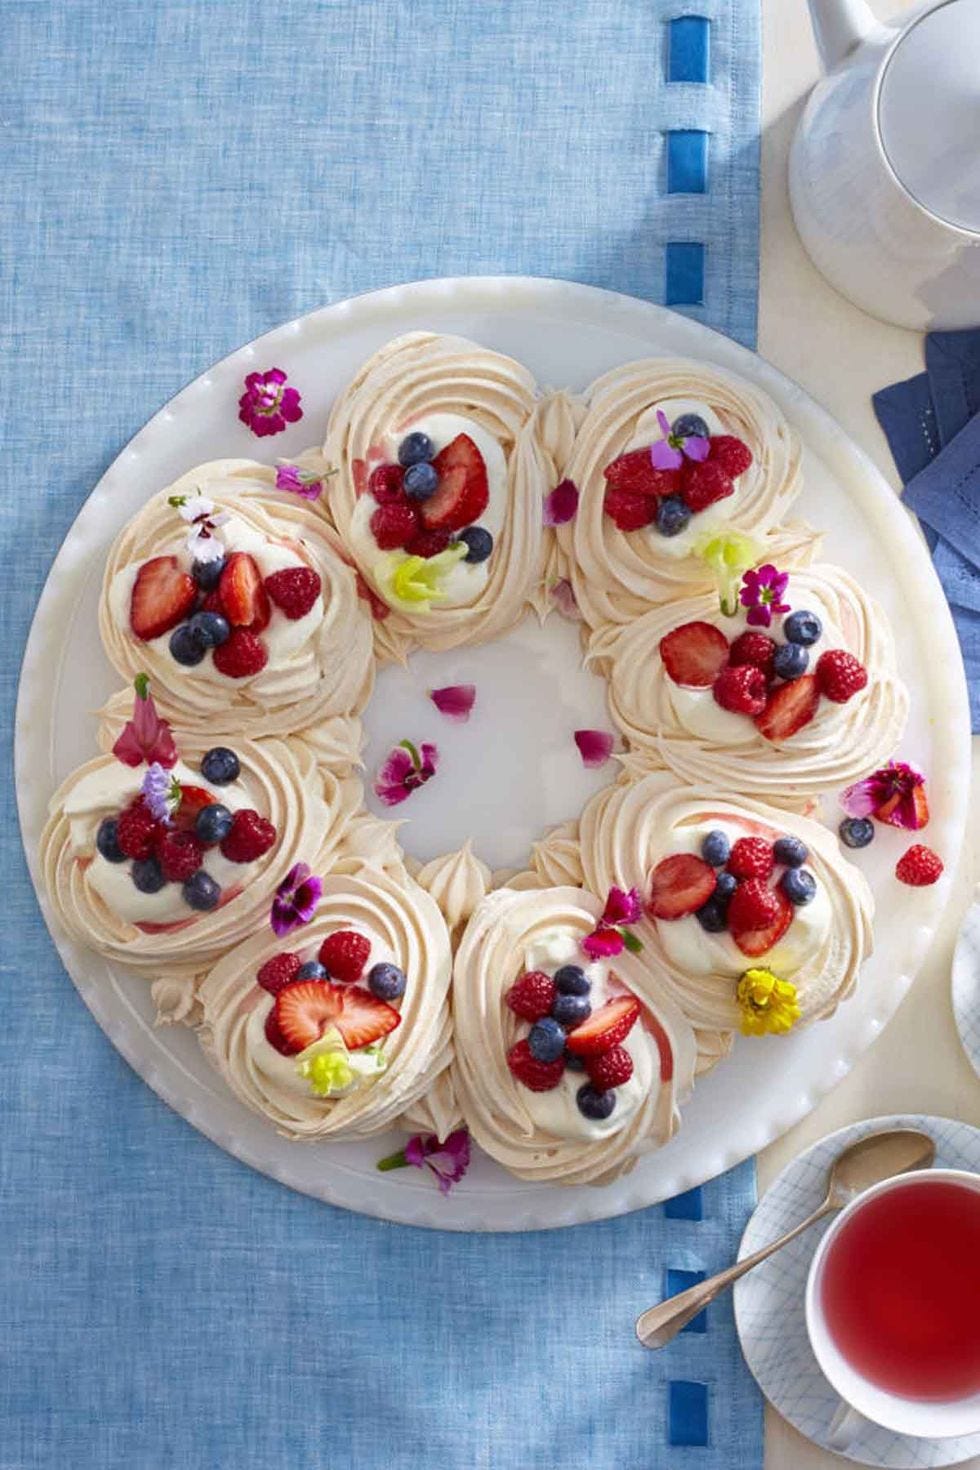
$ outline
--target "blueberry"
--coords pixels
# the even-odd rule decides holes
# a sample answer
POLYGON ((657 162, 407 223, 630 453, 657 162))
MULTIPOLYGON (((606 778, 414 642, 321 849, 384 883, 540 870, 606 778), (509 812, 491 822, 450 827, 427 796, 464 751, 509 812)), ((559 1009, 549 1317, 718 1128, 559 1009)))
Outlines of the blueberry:
POLYGON ((773 658, 773 673, 778 677, 788 681, 797 679, 807 670, 809 659, 807 648, 798 643, 788 642, 777 646, 773 658))
POLYGON ((591 1013, 591 1006, 587 996, 575 994, 561 994, 556 997, 550 1015, 564 1027, 574 1027, 587 1019, 591 1013))
POLYGON ((800 906, 810 903, 816 895, 816 879, 808 870, 800 868, 788 868, 783 874, 780 880, 780 886, 787 899, 796 906, 800 906))
POLYGON ((613 1090, 600 1091, 590 1083, 579 1088, 576 1095, 576 1100, 580 1111, 586 1118, 599 1121, 606 1119, 612 1114, 616 1104, 616 1096, 613 1090))
POLYGON ((118 824, 116 819, 107 817, 101 822, 97 832, 96 841, 97 848, 102 857, 111 863, 117 864, 125 861, 125 855, 118 846, 117 834, 118 824))
POLYGON ((805 843, 797 837, 791 836, 784 836, 777 839, 773 844, 773 856, 776 863, 791 868, 799 868, 805 863, 809 855, 808 849, 805 843))
POLYGON ((230 748, 220 746, 209 749, 201 760, 201 772, 205 779, 215 785, 224 785, 235 781, 240 773, 240 763, 238 758, 230 748))
POLYGON ((846 818, 841 822, 838 830, 841 841, 849 848, 856 849, 865 847, 875 838, 874 823, 868 818, 846 818))
POLYGON ((406 495, 415 502, 429 499, 435 492, 439 483, 439 476, 433 465, 424 460, 409 466, 404 476, 403 487, 406 495))
POLYGON ((703 929, 710 933, 721 933, 727 928, 727 901, 714 894, 696 912, 695 916, 703 929))
POLYGON ((221 897, 221 888, 214 878, 203 868, 197 870, 182 886, 182 895, 185 903, 195 910, 206 912, 214 909, 218 904, 221 897))
POLYGON ((404 468, 429 461, 434 457, 435 451, 432 441, 429 436, 421 432, 414 432, 409 434, 402 440, 398 450, 398 461, 404 468))
POLYGON ((319 961, 313 960, 299 966, 295 973, 296 981, 302 980, 325 981, 329 979, 329 972, 319 961))
POLYGON ((464 559, 467 563, 476 564, 485 561, 489 558, 493 549, 494 541, 491 533, 481 526, 474 526, 463 530, 458 535, 456 539, 468 547, 468 552, 464 559))
POLYGON ((214 590, 217 586, 226 563, 226 559, 222 556, 211 560, 195 560, 191 568, 191 574, 196 584, 201 590, 206 592, 214 590))
POLYGON ((562 1056, 565 1048, 565 1033, 557 1021, 549 1017, 545 1017, 532 1026, 527 1039, 531 1055, 538 1061, 545 1063, 553 1062, 562 1056))
POLYGON ((727 902, 734 893, 738 885, 738 881, 733 874, 726 871, 722 871, 717 874, 715 890, 712 896, 727 902))
POLYGON ((215 803, 200 809, 195 821, 195 835, 206 845, 215 845, 224 839, 230 831, 233 823, 232 811, 220 803, 215 803))
POLYGON ((159 863, 155 857, 150 857, 146 859, 133 861, 131 871, 132 881, 139 891, 148 894, 156 893, 165 886, 166 881, 159 863))
POLYGON ((571 1052, 566 1049, 564 1056, 565 1066, 570 1071, 580 1073, 586 1070, 585 1058, 571 1052))
POLYGON ((172 657, 181 665, 189 667, 199 664, 204 657, 206 650, 205 644, 189 624, 182 624, 176 628, 170 636, 169 649, 172 657))
POLYGON ((671 431, 673 435, 681 438, 696 437, 710 438, 710 431, 709 427, 703 418, 695 413, 685 413, 677 418, 672 424, 671 431))
POLYGON ((660 500, 656 514, 656 526, 661 535, 672 537, 683 531, 689 523, 692 515, 691 510, 679 495, 669 495, 660 500))
POLYGON ((388 1001, 398 999, 404 994, 407 983, 405 974, 398 966, 388 963, 378 963, 371 968, 368 975, 368 986, 372 993, 381 1000, 388 1001))
POLYGON ((790 613, 783 621, 782 628, 784 636, 789 642, 806 647, 815 643, 822 634, 822 624, 820 619, 815 613, 805 610, 801 610, 790 613))
POLYGON ((723 831, 716 829, 709 832, 702 841, 701 848, 701 856, 711 867, 721 867, 727 862, 730 855, 731 847, 729 839, 723 831))
POLYGON ((557 989, 561 994, 580 996, 588 995, 591 989, 591 983, 582 968, 576 965, 564 965, 556 971, 553 978, 557 989))
POLYGON ((205 648, 212 648, 220 646, 228 640, 231 630, 229 622, 219 613, 208 611, 203 611, 194 614, 189 621, 188 628, 205 648))

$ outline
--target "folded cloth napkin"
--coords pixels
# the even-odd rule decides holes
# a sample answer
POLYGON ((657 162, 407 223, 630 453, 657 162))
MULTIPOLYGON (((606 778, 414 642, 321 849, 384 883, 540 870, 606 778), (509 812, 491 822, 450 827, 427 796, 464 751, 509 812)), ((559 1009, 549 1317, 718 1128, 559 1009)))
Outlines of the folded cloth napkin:
POLYGON ((980 733, 980 332, 979 328, 956 332, 936 332, 925 337, 926 372, 873 394, 873 406, 905 486, 904 501, 918 516, 932 553, 934 566, 947 595, 961 647, 968 684, 973 732, 980 733))

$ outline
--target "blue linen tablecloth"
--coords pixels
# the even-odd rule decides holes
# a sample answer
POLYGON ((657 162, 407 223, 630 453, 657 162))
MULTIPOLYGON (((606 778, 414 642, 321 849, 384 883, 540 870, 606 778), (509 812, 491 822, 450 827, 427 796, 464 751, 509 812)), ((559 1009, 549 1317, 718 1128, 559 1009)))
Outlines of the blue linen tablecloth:
MULTIPOLYGON (((348 294, 418 276, 505 271, 571 277, 673 304, 751 344, 754 336, 757 261, 759 28, 757 0, 601 0, 589 5, 472 0, 18 0, 1 11, 3 420, 6 490, 0 505, 5 591, 0 603, 3 736, 8 755, 18 666, 32 609, 53 555, 91 486, 142 421, 205 365, 282 320, 348 294)), ((298 1197, 226 1157, 165 1108, 119 1058, 82 1006, 45 934, 23 864, 9 791, 3 838, 3 1024, 0 1030, 0 1469, 330 1466, 526 1469, 586 1462, 595 1470, 761 1465, 761 1402, 740 1360, 728 1304, 717 1305, 665 1355, 647 1355, 632 1340, 632 1318, 654 1299, 729 1261, 755 1195, 751 1164, 668 1206, 577 1230, 517 1237, 458 1236, 385 1225, 298 1197)))

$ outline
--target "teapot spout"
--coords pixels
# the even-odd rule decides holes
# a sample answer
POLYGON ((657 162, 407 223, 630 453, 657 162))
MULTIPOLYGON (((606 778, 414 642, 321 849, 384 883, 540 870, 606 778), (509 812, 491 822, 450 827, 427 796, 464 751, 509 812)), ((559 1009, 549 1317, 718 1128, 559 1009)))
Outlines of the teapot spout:
POLYGON ((866 0, 809 0, 810 15, 821 63, 826 71, 833 71, 869 36, 880 29, 880 25, 866 0))

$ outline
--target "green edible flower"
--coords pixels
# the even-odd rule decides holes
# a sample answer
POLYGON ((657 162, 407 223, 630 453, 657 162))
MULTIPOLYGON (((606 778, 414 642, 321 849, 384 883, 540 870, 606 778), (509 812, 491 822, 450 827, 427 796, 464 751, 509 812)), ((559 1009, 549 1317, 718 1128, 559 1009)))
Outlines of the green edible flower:
POLYGON ((761 553, 759 546, 749 537, 741 533, 728 531, 720 534, 708 533, 694 544, 694 554, 704 561, 715 576, 719 592, 721 611, 728 616, 734 616, 738 609, 738 590, 743 574, 757 562, 761 553))
POLYGON ((427 558, 396 552, 389 553, 375 565, 374 571, 378 584, 388 599, 414 608, 427 608, 431 603, 444 600, 447 595, 441 584, 447 575, 468 553, 465 543, 456 543, 435 556, 427 558))

